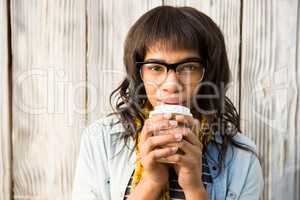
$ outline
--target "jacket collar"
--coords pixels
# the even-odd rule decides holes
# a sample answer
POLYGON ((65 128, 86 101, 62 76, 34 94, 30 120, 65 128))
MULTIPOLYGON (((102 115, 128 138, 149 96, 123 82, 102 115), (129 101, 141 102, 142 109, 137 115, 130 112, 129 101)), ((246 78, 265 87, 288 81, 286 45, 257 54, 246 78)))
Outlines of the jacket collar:
POLYGON ((223 140, 219 131, 217 131, 216 130, 214 139, 216 143, 221 144, 222 144, 223 140))

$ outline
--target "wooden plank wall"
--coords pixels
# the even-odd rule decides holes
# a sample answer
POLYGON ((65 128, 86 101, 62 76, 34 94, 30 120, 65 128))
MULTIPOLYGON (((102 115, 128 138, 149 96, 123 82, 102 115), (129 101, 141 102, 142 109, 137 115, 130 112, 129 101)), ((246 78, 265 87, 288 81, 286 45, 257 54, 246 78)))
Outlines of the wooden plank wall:
POLYGON ((148 0, 140 1, 126 0, 122 1, 70 0, 33 0, 23 1, 11 0, 11 24, 7 24, 7 8, 8 0, 0 0, 0 75, 1 79, 0 112, 1 135, 0 140, 0 199, 6 200, 11 199, 10 192, 14 194, 14 199, 70 199, 73 179, 82 128, 88 124, 110 112, 108 96, 125 75, 123 63, 123 43, 128 30, 138 17, 148 10, 159 5, 192 6, 202 11, 214 19, 224 34, 232 76, 232 82, 227 94, 232 100, 240 113, 243 132, 254 140, 258 147, 262 162, 265 180, 264 200, 283 199, 300 199, 300 137, 298 133, 300 114, 299 110, 300 48, 300 3, 296 0, 281 1, 263 0, 244 1, 240 0, 148 0), (10 151, 12 147, 13 174, 10 174, 10 151), (8 41, 7 29, 11 27, 11 45, 8 41), (9 53, 13 54, 10 66, 8 58, 9 53), (13 82, 11 91, 8 83, 11 78, 13 82), (8 52, 8 45, 12 46, 12 52, 8 52), (11 103, 9 99, 9 94, 13 94, 11 103), (12 116, 12 125, 10 129, 10 116, 12 116), (9 66, 13 75, 9 76, 9 66), (12 178, 13 189, 9 183, 12 178))
POLYGON ((85 100, 86 74, 86 23, 85 0, 76 1, 68 0, 41 0, 37 1, 33 0, 24 1, 12 0, 11 10, 12 18, 12 45, 13 57, 12 62, 13 72, 12 76, 13 82, 13 162, 13 185, 14 199, 70 199, 70 195, 81 130, 85 126, 86 104, 85 100))
POLYGON ((11 158, 11 126, 10 103, 9 68, 9 35, 8 2, 0 0, 0 92, 0 153, 0 199, 6 200, 7 199, 11 199, 11 169, 12 165, 11 158))
POLYGON ((109 1, 87 0, 87 22, 88 26, 87 43, 87 80, 89 88, 87 96, 88 100, 88 123, 92 122, 100 117, 104 116, 111 111, 109 101, 109 96, 113 88, 116 88, 121 81, 126 75, 123 65, 123 44, 127 33, 130 27, 138 17, 148 10, 161 4, 161 1, 157 0, 134 1, 128 0, 116 1, 118 0, 109 1))
POLYGON ((300 152, 299 125, 300 120, 299 115, 300 108, 299 107, 299 51, 297 56, 297 43, 299 49, 299 1, 295 0, 284 1, 260 0, 243 1, 242 46, 241 105, 241 123, 245 134, 254 140, 257 145, 261 158, 265 180, 265 184, 264 199, 300 199, 299 152, 300 152))

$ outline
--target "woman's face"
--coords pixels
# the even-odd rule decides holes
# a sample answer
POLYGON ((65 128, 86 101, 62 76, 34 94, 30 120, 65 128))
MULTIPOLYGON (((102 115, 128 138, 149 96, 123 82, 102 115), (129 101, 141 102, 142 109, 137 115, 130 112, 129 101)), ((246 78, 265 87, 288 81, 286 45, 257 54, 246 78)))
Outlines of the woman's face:
MULTIPOLYGON (((189 81, 182 83, 180 79, 174 70, 169 70, 166 77, 162 83, 157 84, 156 80, 151 80, 142 78, 144 83, 146 94, 148 99, 153 106, 164 104, 175 104, 184 105, 191 108, 192 99, 196 90, 198 82, 193 81, 189 81)), ((168 50, 160 48, 152 48, 146 53, 145 57, 144 62, 151 61, 158 61, 163 62, 169 64, 177 63, 187 59, 194 58, 200 58, 198 53, 194 51, 190 50, 168 50)), ((146 70, 143 72, 147 78, 147 73, 152 73, 146 70)), ((192 74, 195 76, 195 73, 192 74)))

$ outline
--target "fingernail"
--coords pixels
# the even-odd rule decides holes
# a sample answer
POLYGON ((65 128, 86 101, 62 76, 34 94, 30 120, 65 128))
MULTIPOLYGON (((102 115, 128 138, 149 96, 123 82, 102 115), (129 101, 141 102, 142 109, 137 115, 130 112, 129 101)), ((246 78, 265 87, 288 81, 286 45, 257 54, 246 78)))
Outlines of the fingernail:
POLYGON ((178 125, 176 124, 178 124, 176 120, 170 120, 169 123, 169 125, 174 126, 174 127, 178 125))
POLYGON ((175 139, 179 141, 182 139, 182 134, 180 133, 178 133, 174 135, 175 139))
POLYGON ((163 117, 167 119, 170 119, 172 116, 172 114, 170 113, 166 114, 163 114, 163 117))
POLYGON ((188 134, 188 132, 183 131, 183 136, 187 136, 188 134))
POLYGON ((180 120, 180 119, 184 119, 184 116, 182 115, 177 115, 176 114, 175 119, 180 120))
POLYGON ((175 152, 173 153, 177 152, 178 148, 179 147, 173 147, 171 148, 172 152, 175 152))

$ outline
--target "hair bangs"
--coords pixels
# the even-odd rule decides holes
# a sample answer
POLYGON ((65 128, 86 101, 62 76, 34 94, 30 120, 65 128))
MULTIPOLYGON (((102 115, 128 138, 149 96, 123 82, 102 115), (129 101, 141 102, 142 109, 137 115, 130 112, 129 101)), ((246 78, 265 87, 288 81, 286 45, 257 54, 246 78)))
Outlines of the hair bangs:
POLYGON ((164 9, 160 9, 149 14, 148 18, 144 20, 142 25, 143 31, 139 32, 137 44, 138 53, 143 59, 147 51, 151 49, 156 48, 168 50, 180 50, 184 49, 193 50, 199 52, 200 56, 205 56, 203 51, 206 47, 205 31, 201 30, 202 25, 197 27, 189 22, 192 20, 181 11, 173 7, 167 7, 164 9))

